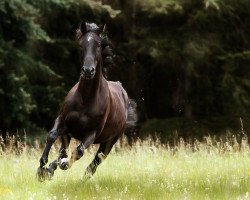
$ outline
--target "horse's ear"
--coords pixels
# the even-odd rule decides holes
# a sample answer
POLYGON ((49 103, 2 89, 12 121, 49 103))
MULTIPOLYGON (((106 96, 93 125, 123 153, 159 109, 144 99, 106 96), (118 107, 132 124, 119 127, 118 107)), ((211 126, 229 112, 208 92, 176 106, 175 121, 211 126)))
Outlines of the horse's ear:
POLYGON ((98 30, 98 34, 100 34, 106 31, 106 24, 104 24, 100 26, 98 30))
POLYGON ((86 31, 86 24, 84 20, 80 23, 80 26, 79 28, 81 31, 83 35, 86 31))

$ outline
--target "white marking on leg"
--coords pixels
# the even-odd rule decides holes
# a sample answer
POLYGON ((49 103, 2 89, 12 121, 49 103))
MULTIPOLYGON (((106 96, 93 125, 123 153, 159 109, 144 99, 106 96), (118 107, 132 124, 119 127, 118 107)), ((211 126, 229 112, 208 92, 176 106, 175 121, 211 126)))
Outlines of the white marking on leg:
POLYGON ((98 154, 98 156, 101 160, 102 162, 106 157, 102 152, 98 154))
POLYGON ((68 162, 67 159, 68 158, 63 158, 60 160, 61 164, 67 162, 68 162))

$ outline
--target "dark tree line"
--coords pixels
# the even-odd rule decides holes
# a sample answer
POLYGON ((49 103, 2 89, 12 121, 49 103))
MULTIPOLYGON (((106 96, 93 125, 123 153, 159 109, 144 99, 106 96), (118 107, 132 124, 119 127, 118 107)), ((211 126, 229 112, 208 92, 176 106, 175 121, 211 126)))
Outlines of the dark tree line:
POLYGON ((248 111, 250 107, 250 1, 246 0, 135 0, 128 1, 120 0, 85 1, 47 0, 32 1, 28 0, 2 0, 0 6, 0 128, 2 132, 26 129, 28 133, 39 133, 43 128, 48 129, 52 124, 61 103, 65 95, 78 79, 80 68, 80 61, 78 51, 78 47, 75 42, 75 30, 82 19, 100 24, 106 23, 109 35, 113 43, 114 48, 116 65, 109 72, 109 79, 121 81, 128 92, 138 103, 141 133, 150 132, 160 132, 165 138, 177 131, 182 136, 199 136, 210 133, 224 133, 226 129, 237 131, 241 129, 240 117, 243 122, 245 131, 248 132, 250 124, 248 111))

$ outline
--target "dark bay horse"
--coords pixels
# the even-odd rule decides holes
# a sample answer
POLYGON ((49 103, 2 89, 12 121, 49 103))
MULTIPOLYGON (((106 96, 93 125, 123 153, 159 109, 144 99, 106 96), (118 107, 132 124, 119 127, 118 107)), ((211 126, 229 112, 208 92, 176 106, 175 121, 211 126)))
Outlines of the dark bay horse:
POLYGON ((129 99, 127 94, 119 82, 107 81, 104 76, 103 69, 112 63, 112 55, 111 43, 104 33, 105 25, 99 27, 93 23, 87 23, 83 21, 77 31, 77 38, 81 51, 82 66, 79 81, 69 92, 64 101, 63 105, 55 122, 54 126, 47 136, 46 145, 40 160, 40 166, 38 169, 37 174, 40 181, 51 178, 58 165, 63 170, 69 169, 74 162, 82 157, 86 148, 93 144, 100 144, 99 148, 94 159, 89 165, 84 174, 91 177, 95 172, 98 165, 104 160, 111 150, 113 146, 124 131, 126 124, 136 122, 136 115, 134 106, 136 105, 133 101, 129 99), (44 166, 48 163, 48 155, 51 147, 57 138, 60 138, 61 146, 58 158, 49 164, 48 168, 44 166), (72 153, 70 160, 68 160, 67 151, 71 138, 75 138, 81 142, 72 153))

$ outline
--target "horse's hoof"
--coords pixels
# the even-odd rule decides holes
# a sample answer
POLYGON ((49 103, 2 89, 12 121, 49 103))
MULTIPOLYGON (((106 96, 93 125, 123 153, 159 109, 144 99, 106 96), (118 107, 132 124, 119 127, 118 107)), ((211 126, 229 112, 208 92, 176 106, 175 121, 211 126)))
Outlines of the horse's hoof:
POLYGON ((50 171, 49 173, 49 170, 45 167, 39 167, 37 171, 37 179, 41 182, 45 181, 46 180, 50 180, 52 178, 53 174, 52 175, 50 171))
POLYGON ((67 170, 69 168, 69 164, 67 160, 67 158, 62 158, 59 163, 59 165, 60 169, 65 170, 67 170))
POLYGON ((54 176, 54 171, 50 169, 48 169, 47 178, 47 180, 52 180, 53 174, 54 176))
POLYGON ((81 176, 81 181, 84 182, 86 182, 92 179, 93 178, 93 174, 91 174, 87 172, 86 171, 82 177, 81 176))

